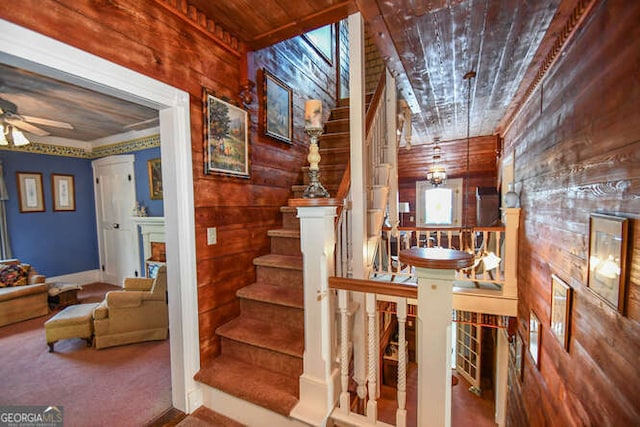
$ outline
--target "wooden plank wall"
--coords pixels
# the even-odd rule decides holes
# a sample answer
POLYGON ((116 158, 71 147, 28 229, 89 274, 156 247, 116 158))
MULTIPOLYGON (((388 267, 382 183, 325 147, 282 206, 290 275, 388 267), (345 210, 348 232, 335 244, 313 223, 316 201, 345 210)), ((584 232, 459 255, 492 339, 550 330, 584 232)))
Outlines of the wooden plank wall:
MULTIPOLYGON (((483 136, 469 139, 469 179, 468 196, 466 200, 466 210, 463 206, 463 216, 466 211, 466 220, 462 222, 471 226, 476 225, 476 187, 496 187, 497 181, 496 153, 498 141, 497 136, 483 136)), ((398 158, 399 202, 410 202, 410 212, 404 215, 404 226, 410 227, 415 225, 416 199, 416 182, 425 180, 429 168, 433 163, 433 144, 426 145, 413 145, 410 151, 402 147, 399 151, 398 158), (410 221, 410 217, 414 217, 414 221, 410 221)), ((449 179, 460 178, 467 179, 467 141, 465 140, 444 141, 440 143, 442 160, 449 179)))
POLYGON ((83 0, 24 0, 17 6, 0 8, 0 17, 36 31, 186 91, 190 94, 190 107, 195 205, 196 245, 201 355, 203 361, 218 351, 219 344, 214 337, 215 327, 238 314, 239 308, 235 296, 236 289, 251 283, 255 276, 252 258, 268 252, 267 230, 280 224, 279 206, 285 205, 290 193, 290 186, 300 180, 300 168, 306 161, 306 139, 302 132, 304 99, 314 97, 322 98, 328 116, 330 106, 335 105, 335 69, 321 59, 307 43, 294 39, 245 57, 238 41, 185 2, 158 2, 151 0, 117 0, 106 2, 83 0), (251 179, 245 179, 203 174, 201 91, 204 86, 240 106, 240 86, 247 78, 247 62, 249 79, 256 81, 255 100, 249 107, 251 120, 251 179), (261 110, 258 96, 262 83, 258 69, 267 68, 291 87, 294 93, 294 144, 288 145, 264 136, 261 132, 261 110), (218 227, 218 245, 206 246, 206 227, 218 227))
POLYGON ((640 182, 640 81, 637 76, 640 65, 640 2, 613 0, 598 2, 564 52, 505 135, 506 154, 515 149, 515 180, 521 185, 522 219, 519 238, 519 293, 518 330, 527 344, 529 314, 532 309, 541 320, 541 353, 538 368, 525 349, 523 379, 509 378, 513 386, 509 393, 508 426, 572 425, 621 426, 640 425, 640 182), (626 315, 622 315, 605 304, 587 289, 589 226, 589 214, 600 211, 631 218, 630 256, 626 315), (551 274, 556 274, 573 288, 574 295, 568 352, 550 332, 551 274))

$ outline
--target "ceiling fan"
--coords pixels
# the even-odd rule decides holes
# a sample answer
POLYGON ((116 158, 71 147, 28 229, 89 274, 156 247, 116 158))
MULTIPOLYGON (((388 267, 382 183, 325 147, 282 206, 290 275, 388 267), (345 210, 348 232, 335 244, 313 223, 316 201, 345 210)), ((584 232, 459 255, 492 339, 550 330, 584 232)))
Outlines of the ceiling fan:
POLYGON ((72 125, 68 123, 42 118, 18 114, 17 106, 10 101, 0 98, 0 145, 8 145, 10 141, 15 145, 25 145, 29 143, 28 139, 22 134, 21 130, 28 133, 39 136, 46 136, 51 134, 33 124, 69 129, 73 129, 72 125))

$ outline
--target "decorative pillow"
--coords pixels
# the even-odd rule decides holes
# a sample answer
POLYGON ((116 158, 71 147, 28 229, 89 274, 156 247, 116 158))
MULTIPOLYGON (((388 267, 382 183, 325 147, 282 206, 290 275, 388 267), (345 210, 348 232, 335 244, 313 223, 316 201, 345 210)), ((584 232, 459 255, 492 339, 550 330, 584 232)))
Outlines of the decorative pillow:
POLYGON ((30 264, 0 264, 0 287, 6 287, 23 286, 28 284, 28 275, 30 268, 30 264))

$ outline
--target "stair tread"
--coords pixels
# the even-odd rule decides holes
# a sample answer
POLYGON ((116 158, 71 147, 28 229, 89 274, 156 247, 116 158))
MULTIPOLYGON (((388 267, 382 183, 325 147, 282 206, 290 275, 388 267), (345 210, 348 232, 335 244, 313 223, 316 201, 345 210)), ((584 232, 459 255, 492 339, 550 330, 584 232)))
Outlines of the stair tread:
POLYGON ((216 334, 226 338, 296 357, 302 357, 304 350, 304 331, 300 324, 295 327, 278 323, 270 323, 267 321, 240 316, 228 322, 216 329, 216 334))
POLYGON ((298 287, 280 286, 266 283, 256 282, 237 291, 237 296, 241 298, 270 303, 288 307, 298 308, 302 309, 304 305, 303 301, 304 295, 302 287, 298 287))
POLYGON ((273 267, 295 270, 302 270, 302 256, 297 256, 274 254, 267 254, 253 259, 253 264, 258 266, 273 267))
POLYGON ((269 237, 280 237, 299 238, 300 236, 300 230, 298 229, 286 228, 279 228, 281 229, 276 229, 268 230, 267 234, 268 234, 269 237))
POLYGON ((189 415, 179 423, 176 425, 179 427, 204 427, 208 426, 229 427, 244 427, 245 425, 240 423, 214 411, 206 407, 201 406, 189 415))
POLYGON ((244 400, 248 401, 277 413, 287 416, 298 402, 299 379, 276 373, 254 365, 239 361, 231 357, 221 355, 210 362, 195 375, 196 380, 244 400))

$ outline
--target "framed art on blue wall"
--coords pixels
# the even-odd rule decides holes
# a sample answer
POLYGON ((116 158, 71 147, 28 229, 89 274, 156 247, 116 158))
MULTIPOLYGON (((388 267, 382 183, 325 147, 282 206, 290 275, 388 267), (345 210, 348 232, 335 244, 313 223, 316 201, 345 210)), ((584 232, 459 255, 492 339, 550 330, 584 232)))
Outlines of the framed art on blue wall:
POLYGON ((161 159, 159 158, 147 160, 149 182, 150 198, 153 200, 163 200, 163 185, 162 178, 161 159))
POLYGON ((19 203, 19 209, 21 213, 41 212, 45 211, 44 203, 43 188, 42 174, 34 172, 16 172, 16 180, 18 189, 19 203))
POLYGON ((53 206, 53 211, 75 211, 75 192, 74 177, 73 175, 59 174, 52 174, 51 177, 52 188, 53 206))

